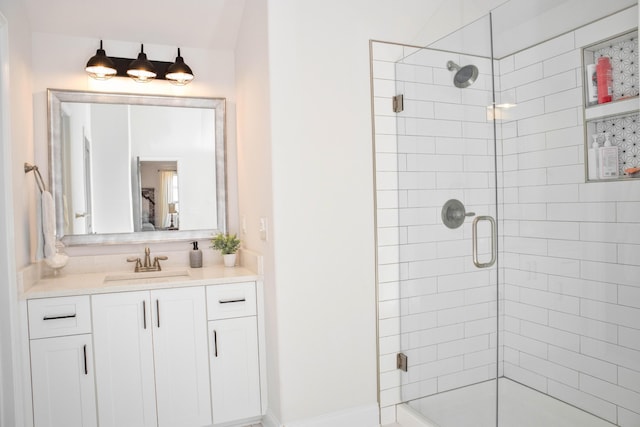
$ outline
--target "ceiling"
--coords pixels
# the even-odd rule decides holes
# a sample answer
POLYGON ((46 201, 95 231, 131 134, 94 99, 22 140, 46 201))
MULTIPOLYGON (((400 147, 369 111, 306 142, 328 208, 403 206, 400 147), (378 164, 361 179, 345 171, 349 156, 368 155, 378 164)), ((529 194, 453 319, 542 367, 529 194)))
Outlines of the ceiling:
MULTIPOLYGON (((246 0, 108 0, 20 0, 26 4, 33 32, 51 33, 69 36, 194 48, 234 50, 246 0)), ((487 11, 493 9, 493 23, 497 57, 514 52, 628 6, 636 4, 636 0, 455 0, 440 0, 439 7, 431 19, 425 18, 427 28, 437 27, 434 20, 456 23, 462 26, 481 16, 486 16, 487 11)))
MULTIPOLYGON (((637 4, 637 0, 508 0, 483 0, 487 6, 494 2, 490 17, 483 9, 477 9, 478 19, 427 45, 432 48, 487 57, 492 55, 496 58, 502 58, 533 46, 637 4)), ((473 13, 464 11, 471 0, 457 0, 457 5, 462 10, 454 10, 454 15, 473 17, 473 13)), ((432 16, 430 24, 444 18, 441 14, 432 16)))
POLYGON ((106 2, 100 0, 23 0, 26 5, 32 32, 52 33, 61 35, 111 40, 129 41, 176 46, 186 46, 195 48, 234 50, 237 36, 245 4, 244 0, 112 0, 106 2))

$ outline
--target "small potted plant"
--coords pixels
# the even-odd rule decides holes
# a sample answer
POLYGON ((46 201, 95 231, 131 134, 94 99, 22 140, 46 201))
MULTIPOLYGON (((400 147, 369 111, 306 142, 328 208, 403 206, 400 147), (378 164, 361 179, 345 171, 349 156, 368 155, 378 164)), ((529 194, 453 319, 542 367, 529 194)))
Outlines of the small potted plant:
POLYGON ((241 241, 237 238, 236 234, 228 235, 230 234, 218 233, 211 241, 212 245, 211 248, 215 249, 220 251, 223 256, 224 262, 225 267, 234 267, 236 260, 236 254, 240 246, 241 241))

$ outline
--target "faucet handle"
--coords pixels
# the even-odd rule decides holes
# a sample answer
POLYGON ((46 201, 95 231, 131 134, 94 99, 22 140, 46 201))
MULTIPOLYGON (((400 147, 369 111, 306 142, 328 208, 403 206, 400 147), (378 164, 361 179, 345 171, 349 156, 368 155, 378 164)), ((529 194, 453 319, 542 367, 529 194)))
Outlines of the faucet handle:
POLYGON ((127 262, 134 262, 136 263, 135 267, 135 271, 137 272, 141 269, 142 265, 141 261, 139 257, 128 257, 127 260, 127 262))
POLYGON ((166 256, 156 256, 155 258, 154 256, 154 261, 153 266, 157 268, 158 271, 161 271, 161 267, 159 261, 162 260, 166 260, 169 258, 166 256))

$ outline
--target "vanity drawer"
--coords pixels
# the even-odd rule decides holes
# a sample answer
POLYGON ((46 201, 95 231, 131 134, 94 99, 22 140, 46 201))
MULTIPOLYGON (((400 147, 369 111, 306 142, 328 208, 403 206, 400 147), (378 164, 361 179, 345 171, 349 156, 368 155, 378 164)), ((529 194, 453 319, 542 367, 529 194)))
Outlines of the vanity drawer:
POLYGON ((60 297, 52 298, 34 299, 28 301, 28 312, 30 339, 34 339, 51 337, 72 335, 86 333, 91 333, 90 298, 84 294, 83 296, 60 297))
POLYGON ((208 320, 223 319, 256 315, 256 293, 255 282, 244 282, 240 283, 207 286, 206 292, 207 298, 207 304, 208 320))

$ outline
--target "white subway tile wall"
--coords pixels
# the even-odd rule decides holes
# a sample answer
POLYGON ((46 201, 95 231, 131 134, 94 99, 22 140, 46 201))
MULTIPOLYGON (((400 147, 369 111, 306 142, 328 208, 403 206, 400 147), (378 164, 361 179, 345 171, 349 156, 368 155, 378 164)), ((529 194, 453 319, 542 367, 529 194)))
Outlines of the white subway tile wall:
MULTIPOLYGON (((505 187, 516 188, 518 193, 504 201, 504 221, 516 223, 503 228, 505 264, 505 332, 502 344, 505 348, 505 375, 622 426, 638 425, 640 414, 640 272, 637 265, 640 252, 640 217, 634 209, 640 198, 640 188, 636 182, 584 183, 584 134, 582 120, 581 44, 577 43, 588 32, 602 33, 608 19, 578 30, 580 36, 572 32, 502 60, 501 64, 514 64, 509 73, 500 76, 502 88, 516 87, 517 107, 503 124, 512 127, 516 123, 517 133, 502 141, 505 154, 518 154, 517 169, 503 170, 505 187), (542 111, 532 108, 536 100, 544 102, 542 111), (527 209, 532 205, 536 212, 528 214, 527 209), (523 103, 525 111, 518 111, 523 103)), ((631 23, 637 23, 637 7, 620 14, 616 21, 631 23)), ((609 36, 620 30, 609 28, 609 36)))
MULTIPOLYGON (((488 60, 463 56, 464 64, 477 63, 484 83, 462 90, 453 87, 445 62, 461 60, 458 55, 423 49, 402 60, 408 48, 381 43, 372 51, 376 126, 379 276, 381 408, 390 418, 396 403, 492 378, 496 372, 496 276, 500 275, 500 374, 564 401, 621 426, 640 426, 640 187, 637 182, 585 183, 581 47, 637 26, 638 11, 635 7, 495 62, 499 100, 510 96, 519 106, 506 111, 498 125, 498 164, 501 271, 476 270, 471 261, 470 221, 455 231, 442 226, 439 212, 446 199, 457 198, 478 214, 494 215, 493 128, 486 115, 491 96, 488 60), (396 115, 391 112, 391 95, 405 94, 405 112, 396 115), (396 370, 395 355, 400 350, 409 356, 409 373, 396 370)), ((481 257, 488 257, 487 232, 480 241, 481 257)))

